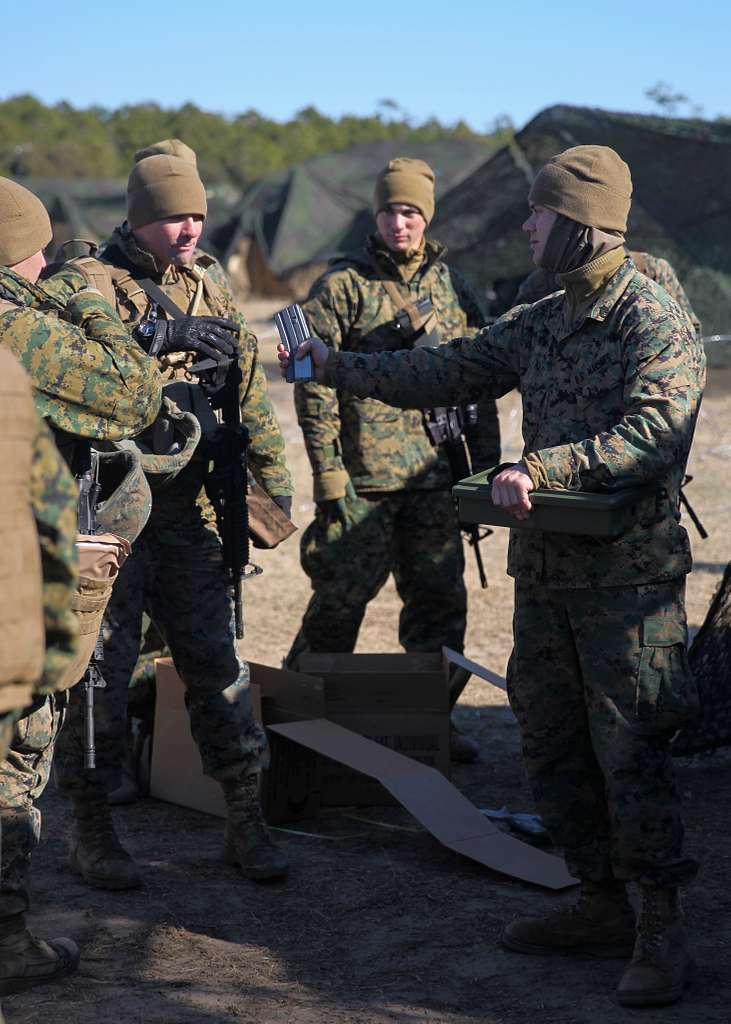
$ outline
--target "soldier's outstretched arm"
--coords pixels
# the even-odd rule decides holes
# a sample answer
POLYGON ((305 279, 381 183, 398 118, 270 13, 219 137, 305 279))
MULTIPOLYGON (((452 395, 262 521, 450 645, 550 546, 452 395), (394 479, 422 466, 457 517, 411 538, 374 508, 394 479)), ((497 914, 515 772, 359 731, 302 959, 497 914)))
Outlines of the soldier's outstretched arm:
POLYGON ((153 422, 160 408, 162 380, 156 364, 129 336, 128 331, 113 309, 98 292, 88 289, 75 294, 67 304, 62 319, 55 314, 27 307, 6 314, 2 340, 15 353, 33 380, 35 401, 38 411, 56 427, 78 436, 102 440, 117 440, 136 435, 153 422))
POLYGON ((238 315, 242 328, 239 340, 240 361, 242 372, 241 419, 249 434, 248 458, 250 467, 257 481, 272 498, 293 495, 292 479, 285 460, 283 436, 269 395, 267 382, 259 356, 257 339, 248 327, 244 318, 238 315))
MULTIPOLYGON (((507 314, 492 326, 484 328, 473 338, 460 338, 437 348, 421 348, 405 351, 375 353, 368 355, 333 351, 316 337, 299 346, 298 358, 311 351, 318 381, 361 397, 372 397, 399 408, 428 408, 476 401, 487 394, 497 398, 519 383, 521 325, 507 314)), ((278 352, 281 374, 285 377, 288 356, 280 346, 278 352)))

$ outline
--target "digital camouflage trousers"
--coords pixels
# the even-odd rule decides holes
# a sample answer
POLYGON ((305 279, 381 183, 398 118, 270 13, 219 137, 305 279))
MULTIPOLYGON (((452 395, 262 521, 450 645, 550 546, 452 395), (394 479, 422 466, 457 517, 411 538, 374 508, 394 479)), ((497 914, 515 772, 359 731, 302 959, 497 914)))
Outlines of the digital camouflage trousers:
POLYGON ((15 723, 10 747, 4 760, 0 761, 0 818, 2 849, 2 861, 0 869, 0 920, 26 912, 30 901, 29 876, 31 856, 39 841, 41 828, 41 813, 34 804, 45 788, 49 778, 55 742, 62 726, 67 702, 67 691, 57 695, 44 698, 38 708, 15 723))
POLYGON ((665 886, 683 884, 695 876, 696 862, 683 855, 683 824, 669 747, 674 731, 697 711, 697 692, 687 659, 683 580, 657 584, 590 590, 558 590, 518 582, 515 589, 514 648, 508 668, 508 694, 521 730, 525 765, 538 810, 557 846, 563 850, 569 869, 580 878, 642 880, 665 886))
POLYGON ((193 736, 200 750, 204 772, 220 781, 234 781, 261 767, 268 753, 264 730, 254 719, 250 692, 248 667, 236 651, 232 603, 224 574, 220 541, 214 529, 197 519, 193 510, 173 528, 156 524, 153 517, 136 542, 115 583, 104 621, 106 688, 97 692, 95 703, 96 769, 87 773, 83 766, 84 732, 84 696, 81 688, 72 689, 66 725, 57 745, 55 769, 61 790, 69 796, 99 782, 110 792, 120 784, 124 750, 128 686, 138 658, 144 611, 151 617, 170 650, 177 671, 186 686, 185 698, 193 736))
POLYGON ((435 652, 444 644, 459 651, 463 650, 466 621, 467 598, 463 580, 464 558, 457 517, 449 490, 417 490, 363 495, 346 499, 347 516, 345 524, 319 508, 301 540, 301 563, 312 584, 313 593, 286 662, 292 666, 303 652, 353 652, 368 603, 378 594, 392 572, 403 605, 399 616, 399 641, 407 652, 435 652))

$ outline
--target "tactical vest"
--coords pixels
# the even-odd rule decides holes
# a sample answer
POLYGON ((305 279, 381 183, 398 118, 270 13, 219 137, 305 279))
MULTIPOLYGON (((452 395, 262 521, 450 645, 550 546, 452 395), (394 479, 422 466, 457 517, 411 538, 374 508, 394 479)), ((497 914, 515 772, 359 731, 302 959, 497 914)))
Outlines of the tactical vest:
POLYGON ((29 381, 17 360, 0 345, 0 714, 30 704, 33 685, 42 673, 45 648, 41 559, 38 536, 30 502, 31 469, 37 422, 29 381))
MULTIPOLYGON (((74 257, 68 263, 80 272, 89 285, 97 289, 114 309, 118 309, 123 320, 139 321, 147 314, 151 300, 149 293, 141 282, 148 279, 135 276, 129 269, 115 266, 92 255, 74 257)), ((201 301, 204 295, 212 315, 226 316, 230 311, 224 292, 209 276, 208 271, 216 261, 206 254, 200 254, 189 270, 199 283, 188 309, 182 311, 187 315, 196 315, 201 301)))

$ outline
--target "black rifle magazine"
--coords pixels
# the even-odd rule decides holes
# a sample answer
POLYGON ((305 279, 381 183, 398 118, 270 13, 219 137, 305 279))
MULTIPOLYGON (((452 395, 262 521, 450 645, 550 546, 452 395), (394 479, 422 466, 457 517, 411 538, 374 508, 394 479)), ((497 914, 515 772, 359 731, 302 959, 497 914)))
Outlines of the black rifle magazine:
MULTIPOLYGON (((465 523, 601 537, 616 537, 625 532, 639 517, 641 503, 657 494, 657 486, 653 484, 627 488, 608 493, 550 490, 541 488, 529 493, 533 509, 526 520, 519 521, 514 516, 492 503, 490 477, 494 470, 488 470, 459 481, 453 488, 453 495, 458 501, 460 523, 465 523)), ((645 508, 643 518, 648 514, 645 508)))

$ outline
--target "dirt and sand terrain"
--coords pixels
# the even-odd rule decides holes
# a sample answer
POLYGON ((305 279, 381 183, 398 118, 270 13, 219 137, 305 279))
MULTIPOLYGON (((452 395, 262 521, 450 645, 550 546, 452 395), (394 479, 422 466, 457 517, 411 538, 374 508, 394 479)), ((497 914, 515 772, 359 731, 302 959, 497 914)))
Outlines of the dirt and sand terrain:
MULTIPOLYGON (((637 1019, 658 1024, 727 1024, 731 1018, 731 919, 728 914, 731 754, 723 751, 677 764, 687 811, 688 847, 703 863, 698 880, 686 897, 687 918, 695 935, 700 971, 684 1002, 676 1007, 636 1012, 617 1006, 611 996, 622 966, 616 961, 532 958, 502 951, 498 941, 503 922, 529 910, 546 911, 572 899, 572 893, 555 894, 498 876, 445 850, 400 808, 374 808, 330 813, 275 833, 292 858, 292 874, 285 884, 258 887, 221 862, 221 820, 151 800, 114 811, 123 839, 145 870, 145 889, 121 895, 90 890, 65 868, 66 809, 51 784, 41 801, 45 829, 34 867, 34 928, 40 936, 67 935, 78 941, 83 955, 78 973, 69 980, 2 1001, 10 1024, 289 1024, 423 1024, 620 1024, 637 1019)), ((711 536, 703 542, 690 526, 696 565, 688 586, 689 622, 699 627, 730 554, 728 485, 731 480, 731 373, 713 371, 702 410, 689 470, 695 476, 689 493, 711 536)), ((517 729, 503 692, 473 678, 460 701, 459 720, 481 744, 478 764, 454 768, 453 782, 479 806, 532 810, 521 766, 517 729)), ((310 589, 300 569, 296 540, 260 558, 266 572, 246 587, 247 653, 252 660, 278 666, 299 623, 310 589)), ((466 654, 503 674, 510 647, 512 586, 505 574, 506 531, 499 531, 483 545, 491 586, 482 592, 468 551, 470 610, 466 654)), ((297 487, 294 518, 303 527, 312 513, 309 470, 292 407, 291 390, 275 379, 270 302, 246 307, 257 325, 297 487)), ((358 651, 396 651, 398 600, 390 582, 367 613, 358 651)), ((520 452, 519 399, 513 394, 499 403, 505 459, 520 452)))

